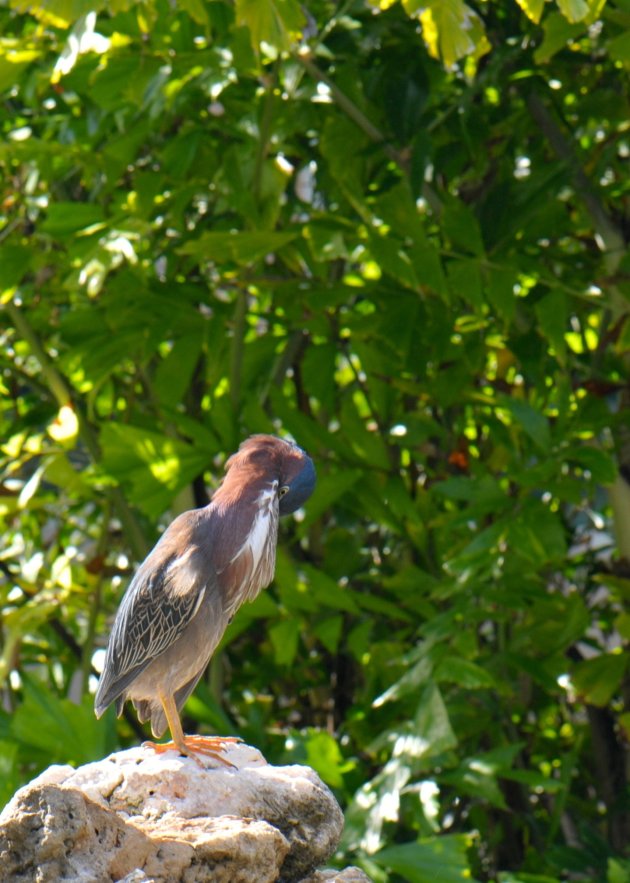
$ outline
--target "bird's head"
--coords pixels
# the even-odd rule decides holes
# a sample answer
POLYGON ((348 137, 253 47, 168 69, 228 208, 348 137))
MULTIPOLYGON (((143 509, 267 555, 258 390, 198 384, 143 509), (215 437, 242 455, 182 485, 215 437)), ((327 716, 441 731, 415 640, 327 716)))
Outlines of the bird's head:
POLYGON ((316 476, 314 465, 310 457, 296 444, 270 435, 258 434, 250 437, 241 444, 237 453, 231 456, 226 464, 226 477, 222 486, 215 496, 233 489, 251 486, 255 484, 277 482, 280 515, 286 515, 294 512, 303 505, 313 492, 315 486, 316 476))

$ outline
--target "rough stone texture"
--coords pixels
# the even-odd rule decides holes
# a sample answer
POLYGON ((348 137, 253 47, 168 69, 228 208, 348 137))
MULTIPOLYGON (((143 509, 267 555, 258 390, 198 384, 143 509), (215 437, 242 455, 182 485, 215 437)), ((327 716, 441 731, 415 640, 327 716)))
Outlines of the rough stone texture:
POLYGON ((127 883, 254 883, 293 883, 310 874, 309 883, 360 883, 368 879, 357 869, 312 874, 336 849, 344 819, 332 794, 310 768, 301 766, 275 767, 268 765, 257 750, 243 744, 232 745, 224 752, 233 769, 207 759, 201 765, 172 751, 158 755, 150 748, 134 748, 80 768, 52 767, 16 794, 0 816, 0 879, 20 883, 99 883, 112 880, 127 883))
POLYGON ((331 870, 317 871, 313 874, 302 880, 301 883, 371 883, 370 879, 361 869, 354 867, 349 867, 343 870, 331 870))

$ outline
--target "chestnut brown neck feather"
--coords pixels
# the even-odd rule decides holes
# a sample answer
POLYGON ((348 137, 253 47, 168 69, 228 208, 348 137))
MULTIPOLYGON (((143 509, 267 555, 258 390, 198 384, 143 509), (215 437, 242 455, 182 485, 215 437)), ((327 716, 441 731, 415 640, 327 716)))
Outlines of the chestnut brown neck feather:
POLYGON ((230 506, 240 501, 257 499, 260 494, 274 479, 279 470, 274 468, 273 457, 263 464, 259 459, 255 462, 248 458, 240 458, 237 454, 228 465, 228 470, 221 484, 212 497, 212 502, 219 506, 230 506))

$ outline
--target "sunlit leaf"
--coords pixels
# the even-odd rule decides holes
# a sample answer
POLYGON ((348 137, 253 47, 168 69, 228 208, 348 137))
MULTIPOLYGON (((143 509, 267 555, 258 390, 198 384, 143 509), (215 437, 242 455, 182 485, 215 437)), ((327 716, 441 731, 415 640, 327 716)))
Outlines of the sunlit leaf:
POLYGON ((515 0, 525 13, 536 25, 540 20, 545 3, 545 0, 515 0))
POLYGON ((0 40, 0 93, 14 86, 19 75, 33 62, 40 57, 40 51, 36 49, 21 48, 12 41, 6 41, 0 40))
POLYGON ((164 510, 177 492, 203 470, 208 460, 207 454, 179 440, 134 426, 113 423, 103 427, 101 438, 104 452, 103 467, 119 482, 127 487, 131 499, 146 512, 154 515, 164 510))
POLYGON ((338 741, 328 733, 312 731, 308 735, 306 741, 306 762, 314 768, 328 785, 334 788, 340 787, 343 782, 343 772, 346 765, 338 741))
POLYGON ((249 27, 253 45, 257 49, 261 43, 266 43, 279 50, 286 50, 290 48, 293 37, 299 33, 304 23, 304 16, 297 0, 237 0, 236 5, 237 20, 249 27))
POLYGON ((477 14, 462 0, 435 0, 419 8, 418 15, 422 28, 423 37, 431 55, 442 60, 448 68, 467 55, 480 56, 487 52, 490 46, 486 38, 482 21, 477 14))
POLYGON ((102 4, 91 0, 42 0, 34 5, 25 0, 10 0, 10 6, 23 13, 28 13, 32 15, 44 24, 59 28, 66 28, 72 25, 79 17, 88 13, 96 8, 100 8, 102 4))
POLYGON ((563 15, 572 23, 578 22, 585 18, 589 12, 589 4, 584 0, 556 0, 558 6, 563 15))

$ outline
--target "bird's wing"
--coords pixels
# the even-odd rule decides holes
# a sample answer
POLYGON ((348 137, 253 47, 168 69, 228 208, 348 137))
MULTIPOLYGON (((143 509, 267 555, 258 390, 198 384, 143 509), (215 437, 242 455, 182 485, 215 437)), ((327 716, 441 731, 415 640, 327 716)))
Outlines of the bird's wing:
POLYGON ((191 546, 182 556, 170 555, 157 564, 152 553, 138 570, 122 601, 113 626, 107 650, 106 658, 95 701, 97 712, 107 707, 149 663, 171 646, 183 632, 196 614, 208 589, 212 590, 212 574, 197 565, 196 557, 197 547, 191 546))

